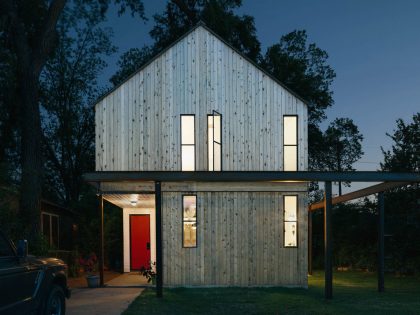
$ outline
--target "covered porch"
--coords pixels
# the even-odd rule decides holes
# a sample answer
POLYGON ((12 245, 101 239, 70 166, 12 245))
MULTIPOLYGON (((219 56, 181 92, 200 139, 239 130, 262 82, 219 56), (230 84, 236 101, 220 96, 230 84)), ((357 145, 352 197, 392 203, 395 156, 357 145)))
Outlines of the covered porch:
MULTIPOLYGON (((291 172, 183 172, 176 171, 172 172, 166 171, 154 172, 131 172, 98 172, 86 174, 85 179, 96 187, 98 191, 99 208, 102 220, 101 231, 100 270, 103 270, 103 203, 106 198, 121 198, 121 194, 125 196, 120 202, 126 205, 130 204, 132 195, 152 194, 154 198, 155 215, 156 277, 156 290, 158 298, 162 296, 163 279, 162 230, 162 188, 164 184, 165 190, 170 189, 173 182, 190 184, 195 182, 224 183, 253 182, 265 182, 269 183, 280 182, 307 182, 316 181, 325 183, 325 198, 323 203, 324 215, 325 278, 325 297, 328 299, 332 298, 332 276, 331 217, 333 201, 331 190, 332 182, 342 181, 357 182, 383 182, 381 186, 369 191, 370 194, 383 192, 391 188, 420 182, 420 174, 414 173, 368 172, 309 172, 305 171, 291 172), (125 189, 121 190, 122 185, 125 189)), ((378 265, 382 269, 378 274, 378 281, 383 283, 383 245, 378 258, 382 261, 378 265)), ((379 247, 383 242, 383 217, 379 221, 379 230, 380 236, 379 247)), ((101 271, 101 283, 103 286, 103 275, 101 271)), ((378 213, 383 216, 383 209, 378 213)), ((383 203, 379 204, 383 208, 383 203)))

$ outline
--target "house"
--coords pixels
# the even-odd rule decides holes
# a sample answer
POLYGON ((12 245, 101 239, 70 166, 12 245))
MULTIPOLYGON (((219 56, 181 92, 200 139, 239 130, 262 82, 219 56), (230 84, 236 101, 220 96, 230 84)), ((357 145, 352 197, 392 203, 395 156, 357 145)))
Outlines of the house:
POLYGON ((58 250, 65 250, 69 251, 74 249, 77 236, 78 225, 77 224, 77 215, 73 210, 56 204, 43 198, 41 201, 41 209, 40 228, 45 240, 49 245, 51 249, 58 250))
POLYGON ((124 248, 124 272, 130 272, 157 260, 158 248, 162 253, 163 286, 290 286, 307 287, 307 183, 284 181, 217 181, 223 175, 247 174, 252 177, 253 171, 306 171, 308 163, 307 130, 307 106, 303 100, 244 56, 204 25, 199 24, 165 50, 151 60, 124 82, 99 99, 95 106, 96 142, 96 173, 109 175, 107 180, 98 180, 96 184, 104 199, 120 207, 123 218, 124 248), (155 202, 156 185, 145 177, 154 175, 167 176, 168 181, 162 180, 159 207, 155 202), (195 172, 210 180, 190 180, 195 172), (161 211, 161 224, 156 224, 158 206, 161 211), (173 172, 180 179, 184 173, 187 180, 174 180, 173 172), (128 181, 117 174, 131 174, 128 181), (161 241, 157 236, 157 225, 161 232, 161 241), (146 175, 135 177, 136 172, 146 175))
MULTIPOLYGON (((72 210, 45 199, 40 199, 40 206, 39 227, 45 241, 51 250, 64 250, 69 251, 74 249, 74 247, 77 235, 77 214, 72 210)), ((19 215, 19 199, 18 188, 14 186, 0 186, 0 207, 3 212, 0 220, 16 223, 16 219, 19 215)), ((10 224, 6 225, 8 229, 3 232, 11 233, 10 237, 13 237, 15 232, 12 227, 15 224, 10 224)))

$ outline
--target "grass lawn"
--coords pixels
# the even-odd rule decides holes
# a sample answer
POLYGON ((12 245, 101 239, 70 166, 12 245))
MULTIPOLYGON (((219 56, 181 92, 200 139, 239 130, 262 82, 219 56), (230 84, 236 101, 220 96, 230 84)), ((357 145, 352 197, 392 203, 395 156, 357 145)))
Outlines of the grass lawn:
POLYGON ((165 289, 163 293, 163 299, 156 298, 154 289, 146 289, 128 308, 122 315, 139 314, 276 314, 282 315, 289 314, 420 314, 420 278, 408 277, 397 277, 389 275, 385 278, 385 293, 376 292, 376 273, 348 272, 334 272, 333 300, 328 301, 324 300, 323 272, 317 272, 309 278, 309 289, 269 288, 211 288, 195 289, 187 288, 165 289))

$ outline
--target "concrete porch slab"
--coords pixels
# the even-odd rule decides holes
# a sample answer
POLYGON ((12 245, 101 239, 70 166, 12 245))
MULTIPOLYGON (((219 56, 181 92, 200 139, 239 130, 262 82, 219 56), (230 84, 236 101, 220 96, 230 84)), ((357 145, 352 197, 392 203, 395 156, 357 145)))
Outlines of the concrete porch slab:
POLYGON ((148 283, 147 280, 144 276, 140 275, 139 272, 129 272, 131 273, 127 273, 121 274, 121 275, 106 282, 106 286, 109 287, 140 287, 148 286, 152 285, 148 283))

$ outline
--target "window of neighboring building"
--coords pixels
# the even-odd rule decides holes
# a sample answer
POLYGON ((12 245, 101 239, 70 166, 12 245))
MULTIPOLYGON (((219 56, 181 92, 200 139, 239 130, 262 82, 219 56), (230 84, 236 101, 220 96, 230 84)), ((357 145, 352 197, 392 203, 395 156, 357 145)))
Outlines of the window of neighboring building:
POLYGON ((214 111, 212 115, 208 115, 208 171, 222 171, 222 154, 221 125, 222 115, 214 111))
POLYGON ((298 165, 297 161, 298 157, 298 149, 297 142, 298 144, 297 125, 297 116, 292 116, 286 115, 288 116, 283 116, 283 158, 284 156, 283 163, 283 167, 284 171, 298 171, 298 165))
POLYGON ((298 197, 295 195, 283 196, 284 214, 284 247, 297 247, 297 234, 298 230, 297 213, 297 201, 298 197))
POLYGON ((181 171, 195 171, 195 115, 181 115, 181 171))
POLYGON ((43 212, 41 214, 42 218, 41 223, 41 229, 44 236, 50 246, 51 247, 59 249, 59 216, 54 214, 43 212))
POLYGON ((190 247, 197 247, 197 195, 183 195, 183 213, 182 217, 183 229, 183 247, 189 248, 190 247))

